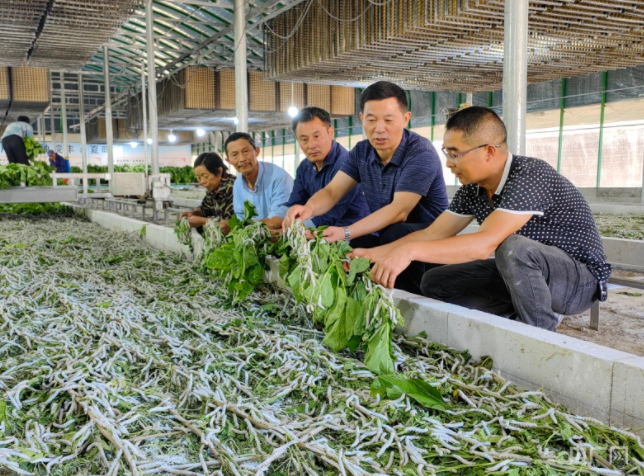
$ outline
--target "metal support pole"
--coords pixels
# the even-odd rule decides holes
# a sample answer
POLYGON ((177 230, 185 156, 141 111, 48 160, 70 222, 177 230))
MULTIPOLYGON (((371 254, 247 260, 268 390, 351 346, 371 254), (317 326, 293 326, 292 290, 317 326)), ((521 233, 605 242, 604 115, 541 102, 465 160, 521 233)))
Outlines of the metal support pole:
POLYGON ((148 184, 148 166, 149 162, 148 145, 147 113, 147 99, 146 95, 145 74, 145 69, 143 63, 141 66, 141 84, 142 110, 143 148, 144 152, 145 176, 145 183, 148 184))
MULTIPOLYGON (((87 173, 87 152, 86 129, 85 121, 84 100, 84 87, 82 74, 78 74, 78 83, 79 105, 80 126, 81 146, 82 169, 83 173, 87 173)), ((88 181, 86 178, 83 182, 83 194, 86 198, 88 193, 87 187, 88 185, 88 181)), ((97 180, 97 184, 100 184, 100 180, 97 180)))
POLYGON ((598 156, 597 171, 596 184, 596 188, 600 188, 601 180, 602 157, 603 155, 603 138, 604 126, 605 112, 606 94, 608 83, 608 73, 606 70, 603 74, 602 89, 601 103, 600 110, 600 124, 599 135, 598 156))
POLYGON ((156 82, 155 57, 154 35, 153 26, 153 17, 152 0, 146 0, 146 35, 147 57, 148 84, 149 104, 150 138, 152 138, 151 151, 151 156, 152 174, 159 174, 158 151, 158 118, 157 101, 156 82))
POLYGON ((109 189, 110 193, 113 193, 114 159, 113 152, 113 137, 112 118, 111 97, 110 93, 111 91, 109 73, 109 53, 107 45, 103 45, 103 70, 105 94, 105 113, 106 135, 108 166, 108 172, 110 175, 109 189))
POLYGON ((349 116, 348 121, 348 147, 347 147, 350 151, 351 147, 352 134, 353 124, 353 116, 349 116))
POLYGON ((434 139, 434 129, 436 122, 436 93, 432 91, 431 96, 431 128, 430 139, 433 143, 434 139))
POLYGON ((285 148, 286 142, 286 129, 282 129, 282 159, 281 163, 283 168, 285 164, 285 158, 286 146, 285 148))
POLYGON ((40 114, 38 117, 38 125, 37 123, 38 131, 38 135, 41 143, 44 143, 45 141, 44 122, 45 124, 44 115, 45 114, 40 114))
POLYGON ((55 150, 55 115, 53 106, 53 102, 50 102, 50 131, 50 136, 51 148, 55 150))
POLYGON ((52 77, 53 73, 51 71, 49 75, 50 95, 50 104, 49 108, 50 114, 50 122, 51 138, 50 136, 51 144, 51 148, 55 150, 55 141, 56 137, 55 132, 55 117, 53 101, 53 84, 52 77))
POLYGON ((237 132, 248 132, 248 101, 247 78, 246 41, 246 25, 245 4, 245 0, 234 0, 234 44, 235 52, 234 56, 235 72, 236 115, 238 121, 236 129, 237 132))
POLYGON ((557 168, 557 172, 561 173, 562 159, 563 133, 565 110, 565 101, 567 85, 567 78, 561 78, 561 92, 560 111, 559 132, 558 151, 557 168))
POLYGON ((528 28, 528 0, 505 0, 504 29, 504 57, 503 80, 503 118, 508 131, 508 148, 510 152, 521 155, 525 155, 526 145, 525 141, 527 98, 527 50, 528 28))
POLYGON ((67 124, 66 97, 65 88, 64 73, 59 73, 60 77, 61 85, 61 126, 63 137, 63 156, 68 158, 68 147, 67 124))

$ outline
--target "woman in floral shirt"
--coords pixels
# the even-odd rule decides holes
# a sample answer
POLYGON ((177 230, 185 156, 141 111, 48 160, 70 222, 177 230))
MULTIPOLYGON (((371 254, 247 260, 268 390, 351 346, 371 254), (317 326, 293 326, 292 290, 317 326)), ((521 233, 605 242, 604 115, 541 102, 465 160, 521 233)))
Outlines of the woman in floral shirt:
POLYGON ((191 226, 196 228, 200 233, 208 218, 217 218, 225 233, 229 231, 228 221, 234 213, 233 202, 233 187, 235 176, 228 174, 226 165, 217 153, 201 153, 194 162, 194 173, 198 181, 207 191, 200 207, 190 212, 182 212, 181 217, 187 216, 191 226))

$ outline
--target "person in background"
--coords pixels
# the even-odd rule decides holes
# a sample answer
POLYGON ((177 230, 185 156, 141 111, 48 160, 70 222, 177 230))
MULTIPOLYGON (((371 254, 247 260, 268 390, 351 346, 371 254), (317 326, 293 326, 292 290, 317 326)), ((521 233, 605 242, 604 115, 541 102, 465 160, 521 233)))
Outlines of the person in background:
POLYGON ((27 155, 24 140, 25 137, 34 137, 33 129, 30 123, 30 119, 26 116, 19 116, 16 121, 7 126, 1 140, 2 146, 5 151, 10 164, 14 163, 19 164, 30 165, 27 155))
POLYGON ((580 313, 590 308, 595 300, 606 300, 606 288, 611 272, 590 207, 577 188, 543 160, 511 154, 507 149, 505 125, 495 112, 485 107, 473 106, 457 112, 446 123, 443 152, 447 158, 447 165, 463 185, 457 192, 448 209, 437 218, 431 226, 387 245, 371 249, 356 249, 351 256, 370 258, 375 264, 372 270, 373 281, 391 288, 398 274, 414 260, 445 265, 432 268, 423 275, 421 290, 425 296, 506 317, 549 330, 555 330, 563 315, 580 313), (474 218, 481 225, 477 232, 457 236, 474 218))
POLYGON ((233 187, 236 177, 228 173, 228 169, 219 155, 213 152, 200 154, 194 162, 194 174, 198 181, 207 191, 200 207, 188 212, 181 213, 179 217, 187 217, 191 227, 196 228, 200 233, 208 218, 218 218, 220 225, 225 233, 229 233, 228 220, 234 215, 233 200, 233 187))
MULTIPOLYGON (((287 208, 294 205, 306 203, 310 197, 329 183, 337 173, 348 156, 348 151, 338 143, 334 141, 334 130, 329 113, 323 109, 316 107, 305 107, 292 119, 292 129, 300 147, 306 156, 307 160, 302 161, 297 169, 293 189, 288 202, 283 206, 287 208)), ((359 184, 351 190, 330 210, 325 214, 305 220, 304 224, 309 227, 316 227, 325 225, 342 227, 351 225, 367 216, 370 212, 359 184)))
POLYGON ((57 153, 52 149, 48 149, 47 153, 49 160, 51 166, 55 167, 57 173, 71 173, 71 168, 69 160, 57 153))
MULTIPOLYGON (((411 117, 405 91, 394 83, 379 81, 364 89, 360 99, 360 117, 367 140, 359 141, 351 151, 338 172, 328 185, 311 197, 306 204, 292 206, 285 215, 284 228, 289 227, 293 220, 305 220, 328 213, 356 184, 361 184, 371 214, 347 227, 330 226, 322 234, 330 242, 345 240, 353 247, 373 247, 392 242, 408 234, 425 228, 447 208, 448 200, 440 160, 431 142, 427 139, 407 129, 411 117)), ((401 276, 395 287, 420 294, 420 281, 425 270, 424 263, 414 263, 401 276)))
POLYGON ((273 233, 281 229, 284 211, 283 204, 289 199, 293 186, 293 180, 285 170, 273 164, 257 160, 260 150, 249 133, 237 132, 230 135, 225 142, 225 148, 227 160, 236 170, 239 174, 234 184, 233 198, 234 212, 240 220, 244 220, 244 203, 247 199, 256 207, 257 215, 255 219, 264 222, 273 233))

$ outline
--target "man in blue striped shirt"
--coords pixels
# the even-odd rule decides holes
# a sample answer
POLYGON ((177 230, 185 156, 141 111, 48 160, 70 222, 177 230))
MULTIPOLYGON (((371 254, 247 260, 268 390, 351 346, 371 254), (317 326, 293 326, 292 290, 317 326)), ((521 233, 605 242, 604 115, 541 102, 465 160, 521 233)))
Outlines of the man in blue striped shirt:
MULTIPOLYGON (((285 207, 304 204, 318 191, 325 187, 331 181, 347 158, 349 152, 334 140, 334 130, 329 113, 323 109, 316 107, 311 106, 301 109, 292 122, 292 129, 300 147, 306 156, 307 160, 302 161, 298 167, 291 196, 285 207)), ((351 190, 331 209, 327 213, 307 219, 303 223, 309 227, 316 227, 325 225, 342 227, 349 226, 370 214, 362 189, 359 184, 351 190)))
MULTIPOLYGON (((347 227, 330 226, 322 234, 330 242, 345 240, 355 247, 367 248, 390 243, 408 234, 425 228, 447 208, 448 200, 439 157, 430 141, 406 129, 411 117, 405 91, 393 83, 381 81, 366 87, 360 98, 360 117, 367 139, 358 143, 331 182, 307 201, 306 205, 295 205, 288 210, 283 223, 284 230, 295 220, 304 220, 327 213, 339 200, 358 184, 362 186, 371 214, 347 227)), ((425 269, 423 263, 413 263, 396 281, 396 287, 420 294, 420 280, 425 269)))

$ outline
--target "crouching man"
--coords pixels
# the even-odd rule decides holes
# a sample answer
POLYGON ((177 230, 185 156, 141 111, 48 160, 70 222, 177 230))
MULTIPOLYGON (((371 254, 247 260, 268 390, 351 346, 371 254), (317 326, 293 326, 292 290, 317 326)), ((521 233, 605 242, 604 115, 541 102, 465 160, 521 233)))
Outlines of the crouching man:
POLYGON ((421 291, 425 296, 506 317, 549 330, 557 328, 561 315, 580 313, 590 308, 596 300, 606 300, 606 284, 611 272, 590 208, 579 191, 547 163, 539 159, 513 155, 507 151, 505 126, 495 112, 483 107, 470 107, 455 114, 447 121, 443 149, 449 167, 463 185, 457 192, 447 211, 440 215, 431 226, 387 245, 371 249, 356 249, 353 255, 370 258, 375 264, 371 274, 377 282, 391 288, 397 275, 414 260, 447 265, 434 267, 425 273, 421 282, 421 291), (478 232, 457 236, 475 217, 480 226, 478 232))

